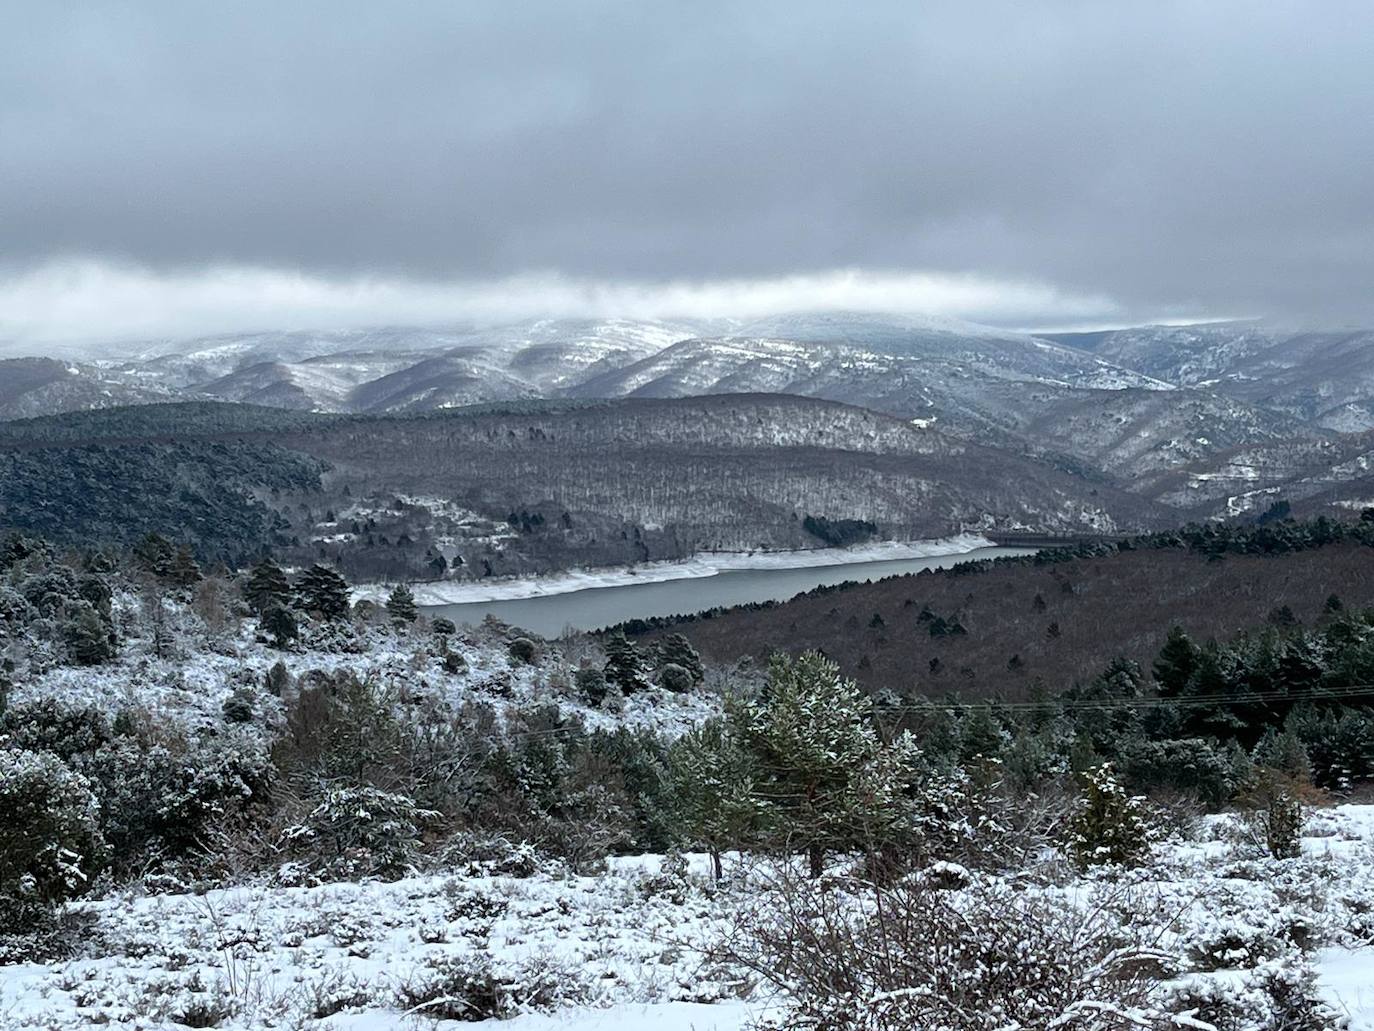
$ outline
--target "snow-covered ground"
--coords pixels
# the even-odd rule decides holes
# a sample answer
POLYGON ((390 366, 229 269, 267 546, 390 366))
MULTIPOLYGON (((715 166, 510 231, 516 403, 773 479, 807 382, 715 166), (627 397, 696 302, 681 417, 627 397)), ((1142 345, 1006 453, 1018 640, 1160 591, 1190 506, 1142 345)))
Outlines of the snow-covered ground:
MULTIPOLYGON (((383 686, 404 685, 411 694, 427 695, 458 709, 465 701, 491 705, 499 714, 551 703, 589 728, 629 727, 675 736, 721 711, 721 697, 706 691, 677 694, 652 686, 625 699, 622 708, 614 713, 585 704, 571 687, 570 678, 578 657, 558 642, 543 647, 533 663, 515 661, 509 655, 499 630, 470 629, 448 642, 449 649, 463 656, 466 665, 458 672, 447 671, 432 635, 418 627, 398 632, 385 625, 353 630, 349 649, 302 646, 290 651, 277 650, 255 640, 251 620, 232 638, 217 637, 213 648, 187 641, 163 659, 153 656, 145 641, 138 641, 110 663, 94 667, 53 666, 24 677, 10 695, 15 702, 52 698, 114 712, 134 699, 168 719, 188 725, 217 721, 224 701, 240 688, 261 686, 271 668, 279 662, 292 678, 344 670, 383 686)), ((132 621, 136 600, 125 595, 116 599, 117 619, 132 621)))
MULTIPOLYGON (((131 891, 77 907, 95 921, 84 953, 64 964, 0 968, 0 1026, 8 1028, 160 1028, 212 1017, 220 1028, 308 1028, 371 1031, 401 1027, 416 998, 444 1001, 453 970, 489 969, 501 978, 542 989, 514 1019, 476 1024, 515 1031, 555 1029, 741 1031, 778 1003, 745 973, 711 957, 706 948, 731 926, 731 914, 760 902, 755 880, 743 874, 719 890, 708 883, 704 856, 692 856, 680 872, 649 856, 613 860, 599 876, 577 876, 553 864, 525 877, 499 875, 479 865, 395 881, 298 888, 247 886, 195 895, 150 896, 131 891)), ((1231 817, 1208 820, 1198 839, 1166 846, 1154 864, 1110 882, 1098 877, 1030 889, 1085 902, 1100 888, 1136 922, 1158 925, 1160 942, 1194 968, 1189 977, 1243 986, 1251 969, 1306 949, 1324 995, 1360 1031, 1374 1030, 1374 806, 1346 806, 1319 811, 1309 823, 1303 858, 1278 862, 1255 857, 1231 817)), ((444 1020, 435 1027, 474 1026, 444 1020)))
MULTIPOLYGON (((74 904, 76 951, 63 963, 0 966, 0 1029, 144 1029, 210 1025, 229 1031, 272 1029, 376 1031, 406 1026, 474 1026, 432 1018, 469 976, 519 987, 511 1019, 476 1025, 522 1031, 554 1029, 744 1031, 781 1002, 711 947, 768 900, 757 869, 735 856, 725 886, 711 884, 704 856, 690 856, 681 870, 657 855, 613 857, 601 873, 579 872, 516 847, 517 863, 435 851, 404 879, 303 885, 287 865, 244 882, 195 894, 156 894, 153 884, 128 886, 74 904)), ((1267 860, 1235 816, 1210 817, 1188 836, 1164 844, 1147 867, 1119 875, 1014 877, 1020 890, 1050 894, 1058 904, 1107 906, 1180 959, 1180 981, 1244 986, 1264 965, 1302 958, 1317 972, 1319 991, 1360 1031, 1374 1031, 1374 806, 1340 805, 1310 813, 1300 859, 1267 860)), ((592 726, 639 726, 671 735, 720 711, 720 698, 706 690, 677 695, 651 687, 630 696, 619 713, 587 707, 569 687, 569 674, 579 660, 577 642, 547 644, 532 664, 511 659, 500 627, 481 627, 447 642, 467 660, 460 673, 445 670, 429 629, 339 628, 297 652, 280 652, 254 640, 251 623, 196 644, 197 625, 174 605, 174 656, 155 658, 148 640, 129 633, 120 659, 88 670, 57 665, 35 670, 15 684, 14 702, 53 697, 115 710, 133 700, 167 720, 213 726, 224 700, 244 684, 260 684, 278 660, 293 677, 340 668, 452 703, 478 701, 506 714, 533 703, 553 703, 592 726)), ((115 599, 116 621, 132 622, 136 599, 121 592, 115 599)))
MULTIPOLYGON (((798 550, 701 553, 688 559, 646 563, 632 567, 576 570, 545 576, 474 582, 422 582, 411 585, 418 605, 428 606, 529 598, 598 588, 709 577, 731 570, 804 568, 921 558, 965 553, 994 545, 980 534, 962 534, 954 537, 906 542, 882 542, 845 548, 826 548, 798 550)), ((354 587, 353 600, 385 601, 390 585, 371 584, 354 587)))

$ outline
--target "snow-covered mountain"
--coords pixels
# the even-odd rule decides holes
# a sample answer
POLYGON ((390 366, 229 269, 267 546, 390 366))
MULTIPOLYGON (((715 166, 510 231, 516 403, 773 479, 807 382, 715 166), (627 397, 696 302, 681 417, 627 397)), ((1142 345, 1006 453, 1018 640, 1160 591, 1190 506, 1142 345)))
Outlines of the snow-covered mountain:
POLYGON ((1056 340, 1088 351, 1115 364, 1182 385, 1204 387, 1248 403, 1275 410, 1337 432, 1357 432, 1374 429, 1374 332, 1366 329, 1297 330, 1250 321, 1186 326, 1149 326, 1103 333, 1057 335, 1056 340))
POLYGON ((81 410, 150 403, 174 399, 177 391, 156 382, 144 382, 110 374, 97 366, 48 358, 17 358, 0 361, 0 420, 23 418, 81 410))
POLYGON ((128 348, 126 356, 91 363, 103 380, 189 399, 206 397, 325 412, 397 411, 435 409, 485 401, 554 396, 587 378, 642 359, 679 340, 721 328, 720 324, 696 321, 542 319, 488 327, 398 327, 362 330, 277 332, 146 343, 128 348))
MULTIPOLYGON (((720 320, 543 319, 490 327, 394 328, 321 332, 292 331, 145 343, 127 349, 126 357, 101 359, 84 365, 82 376, 128 389, 128 404, 147 396, 223 399, 318 411, 351 412, 437 409, 475 402, 540 397, 680 396, 693 393, 776 390, 865 404, 908 417, 938 416, 973 429, 1004 421, 976 400, 981 389, 996 383, 1027 383, 1071 389, 1169 389, 1172 385, 1071 347, 957 320, 920 317, 831 313, 779 316, 747 322, 720 320)), ((41 401, 33 400, 24 414, 43 412, 41 401)), ((76 395, 54 411, 81 406, 76 395)))
POLYGON ((362 330, 273 332, 141 343, 122 355, 77 362, 25 359, 0 363, 0 419, 172 399, 216 399, 312 412, 407 413, 529 399, 671 398, 724 393, 782 393, 852 404, 934 427, 969 442, 1048 460, 1060 468, 1193 511, 1233 505, 1248 488, 1238 469, 1268 490, 1291 477, 1318 476, 1327 458, 1323 448, 1338 433, 1374 429, 1374 335, 1357 331, 1296 333, 1253 322, 1141 327, 1100 333, 1033 336, 946 318, 835 312, 736 320, 540 319, 491 326, 389 327, 362 330))

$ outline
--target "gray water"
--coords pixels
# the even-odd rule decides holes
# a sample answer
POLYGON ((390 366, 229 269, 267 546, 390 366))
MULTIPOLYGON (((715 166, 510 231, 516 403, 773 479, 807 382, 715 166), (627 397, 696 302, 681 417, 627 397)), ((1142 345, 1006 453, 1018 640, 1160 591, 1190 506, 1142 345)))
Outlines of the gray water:
POLYGON ((874 580, 974 560, 1033 553, 1036 548, 988 547, 965 552, 904 559, 867 561, 836 565, 775 569, 727 570, 708 577, 600 587, 528 598, 473 602, 426 607, 424 611, 431 617, 444 616, 460 625, 480 623, 488 614, 549 639, 568 631, 595 630, 634 618, 688 614, 719 606, 729 606, 772 600, 785 600, 816 587, 850 581, 874 580))

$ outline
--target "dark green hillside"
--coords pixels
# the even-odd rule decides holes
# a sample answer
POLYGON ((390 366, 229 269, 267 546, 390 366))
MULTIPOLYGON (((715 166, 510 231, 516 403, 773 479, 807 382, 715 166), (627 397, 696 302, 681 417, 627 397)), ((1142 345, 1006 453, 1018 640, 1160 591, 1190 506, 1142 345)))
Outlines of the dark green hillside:
POLYGON ((269 443, 191 441, 187 442, 28 448, 0 453, 0 526, 36 533, 68 546, 129 545, 153 531, 191 545, 200 558, 238 564, 269 548, 290 544, 290 524, 267 503, 275 493, 318 491, 325 463, 269 443))
POLYGON ((276 408, 221 402, 187 402, 119 407, 0 422, 0 449, 35 446, 174 439, 276 433, 299 428, 332 418, 276 408))

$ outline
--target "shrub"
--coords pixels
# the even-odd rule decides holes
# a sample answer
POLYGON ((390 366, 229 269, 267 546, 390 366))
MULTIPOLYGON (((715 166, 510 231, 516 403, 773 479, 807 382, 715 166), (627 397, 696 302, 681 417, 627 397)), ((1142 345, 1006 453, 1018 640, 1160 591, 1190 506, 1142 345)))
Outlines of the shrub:
POLYGON ((606 696, 607 686, 607 679, 603 669, 595 667, 585 667, 577 670, 574 676, 574 683, 580 697, 590 705, 600 705, 606 696))
POLYGON ((660 670, 659 677, 660 686, 675 693, 684 693, 690 691, 694 683, 692 675, 688 670, 679 665, 669 663, 660 670))
POLYGON ((1136 738, 1123 741, 1118 766, 1124 783, 1135 792, 1161 791, 1193 793, 1207 808, 1216 809, 1226 804, 1243 786, 1248 771, 1227 748, 1203 739, 1174 739, 1154 741, 1136 738))
POLYGON ((264 796, 273 772, 260 742, 253 730, 227 729, 218 736, 201 741, 146 744, 134 738, 122 737, 103 747, 87 764, 101 803, 103 830, 122 867, 130 868, 151 856, 170 858, 189 854, 203 846, 212 829, 223 817, 264 796))
POLYGON ((1173 1013, 1187 1016, 1193 1023, 1188 1026, 1209 1026, 1218 1031, 1338 1031, 1349 1026, 1348 1018, 1323 1001, 1318 993, 1312 968, 1297 958, 1266 961, 1236 979, 1192 978, 1174 985, 1165 993, 1164 1004, 1173 1013))
POLYGON ((1082 870, 1097 865, 1137 866, 1147 858, 1157 836, 1154 825, 1143 799, 1131 796, 1116 778, 1109 763, 1086 771, 1083 777, 1083 795, 1070 820, 1068 847, 1072 857, 1082 870))
POLYGON ((76 706, 49 697, 11 705, 0 718, 0 734, 4 735, 9 747, 36 752, 49 752, 68 762, 90 755, 111 739, 111 727, 104 713, 94 706, 76 706))
POLYGON ((226 721, 232 723, 247 723, 253 720, 255 710, 252 693, 243 689, 238 689, 222 703, 221 710, 226 721))
POLYGON ((524 961, 505 971, 499 971, 489 955, 446 955, 431 960, 397 988, 397 1001, 408 1015, 423 1016, 430 1019, 469 1022, 508 1019, 530 1011, 548 1011, 585 1002, 590 997, 590 987, 582 973, 568 968, 560 968, 548 959, 537 958, 524 961))
POLYGON ((274 696, 279 698, 283 696, 292 683, 291 675, 283 661, 277 660, 265 675, 264 683, 268 692, 274 696))
POLYGON ((534 642, 527 637, 517 637, 509 642, 508 649, 510 656, 518 662, 527 664, 535 662, 538 650, 534 642))
POLYGON ((422 823, 439 815, 418 807, 410 797, 370 787, 332 788, 320 798, 303 823, 289 829, 286 836, 295 846, 309 850, 319 873, 346 878, 368 875, 401 876, 410 869, 414 861, 422 823))
POLYGON ((103 861, 104 845, 98 825, 99 808, 87 778, 73 771, 55 755, 8 748, 0 751, 0 844, 0 895, 46 905, 63 902, 82 893, 103 861))
POLYGON ((1162 956, 1138 941, 1101 906, 1084 911, 1006 886, 940 891, 909 880, 885 888, 826 879, 809 882, 787 877, 755 912, 748 914, 727 953, 778 990, 787 1002, 782 1026, 797 1031, 994 1031, 1007 1028, 1052 1028, 1070 1031, 1165 1027, 1167 1018, 1149 1008, 1148 997, 1161 969, 1162 956))

